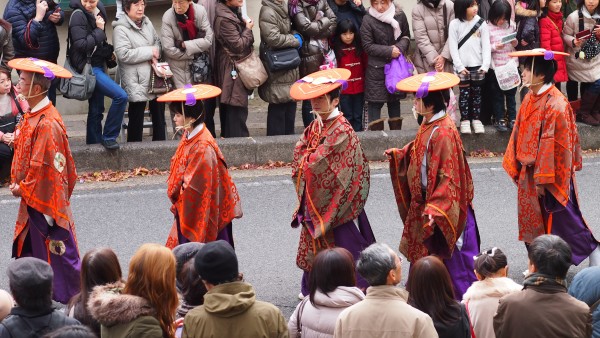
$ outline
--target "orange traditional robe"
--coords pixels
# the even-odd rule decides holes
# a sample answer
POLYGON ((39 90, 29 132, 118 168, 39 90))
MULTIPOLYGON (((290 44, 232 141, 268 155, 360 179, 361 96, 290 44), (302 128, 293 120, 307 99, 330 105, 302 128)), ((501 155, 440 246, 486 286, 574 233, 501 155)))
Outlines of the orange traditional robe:
POLYGON ((473 185, 471 175, 460 136, 452 120, 446 115, 430 123, 421 125, 415 140, 411 142, 401 149, 391 149, 390 172, 397 204, 404 228, 399 250, 411 263, 430 254, 425 242, 434 234, 435 227, 439 228, 445 240, 447 248, 435 253, 445 258, 451 258, 457 241, 465 229, 468 209, 473 199, 473 185), (427 180, 427 188, 423 189, 420 172, 425 155, 427 160, 426 172, 427 180), (429 214, 434 218, 433 226, 429 225, 429 214))
POLYGON ((178 220, 181 233, 191 242, 210 242, 216 240, 218 233, 234 219, 242 216, 241 204, 237 189, 228 172, 225 160, 215 140, 204 126, 201 131, 189 139, 187 132, 183 137, 171 161, 170 174, 168 181, 167 194, 172 203, 171 211, 175 214, 176 218, 174 222, 166 244, 168 248, 173 248, 179 244, 177 233, 178 220))
POLYGON ((538 236, 551 232, 545 228, 536 189, 536 185, 542 187, 552 194, 558 202, 565 206, 569 199, 571 179, 576 187, 574 173, 582 168, 581 148, 573 111, 568 101, 556 87, 553 85, 542 93, 536 95, 530 91, 524 98, 508 145, 503 160, 503 167, 518 187, 518 204, 519 240, 530 243, 538 236))
POLYGON ((19 184, 22 194, 13 241, 18 241, 16 257, 20 257, 24 241, 28 231, 28 216, 27 205, 39 212, 52 217, 57 225, 71 232, 76 240, 74 223, 70 204, 70 200, 77 178, 75 166, 71 153, 65 126, 59 113, 51 102, 37 112, 29 112, 25 114, 22 122, 16 131, 15 150, 11 172, 11 182, 19 184))

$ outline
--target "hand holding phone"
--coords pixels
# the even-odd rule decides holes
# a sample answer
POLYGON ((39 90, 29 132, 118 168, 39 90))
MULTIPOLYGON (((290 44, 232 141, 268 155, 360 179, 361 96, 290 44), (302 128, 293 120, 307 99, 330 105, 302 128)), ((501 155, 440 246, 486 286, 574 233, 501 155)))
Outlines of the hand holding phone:
POLYGON ((587 39, 591 36, 592 32, 591 28, 586 30, 583 30, 575 34, 576 39, 581 40, 587 39))

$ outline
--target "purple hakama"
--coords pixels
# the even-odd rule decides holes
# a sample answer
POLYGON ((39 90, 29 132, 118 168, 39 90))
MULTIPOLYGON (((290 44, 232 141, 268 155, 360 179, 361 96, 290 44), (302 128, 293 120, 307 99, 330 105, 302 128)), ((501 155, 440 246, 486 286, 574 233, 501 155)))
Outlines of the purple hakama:
MULTIPOLYGON (((28 223, 28 230, 21 254, 17 259, 23 257, 33 257, 38 258, 47 262, 51 265, 54 274, 53 283, 53 299, 58 302, 65 304, 76 294, 80 292, 80 259, 77 247, 72 232, 56 225, 50 227, 43 214, 27 205, 29 218, 28 223), (47 238, 52 242, 46 243, 47 238)), ((16 240, 13 244, 13 257, 16 257, 17 243, 16 240)))
MULTIPOLYGON (((232 222, 229 222, 217 235, 216 241, 217 240, 223 240, 227 242, 235 249, 233 237, 232 232, 232 222)), ((185 237, 182 233, 180 229, 179 218, 176 216, 175 218, 177 222, 177 232, 178 240, 179 244, 183 244, 191 241, 185 237)))
POLYGON ((594 237, 591 231, 588 227, 579 208, 578 202, 573 183, 571 180, 570 189, 570 195, 566 206, 564 206, 557 201, 552 194, 547 191, 544 196, 540 198, 542 216, 546 225, 551 215, 550 233, 559 236, 570 245, 572 252, 572 264, 578 265, 590 255, 598 247, 598 242, 594 237))

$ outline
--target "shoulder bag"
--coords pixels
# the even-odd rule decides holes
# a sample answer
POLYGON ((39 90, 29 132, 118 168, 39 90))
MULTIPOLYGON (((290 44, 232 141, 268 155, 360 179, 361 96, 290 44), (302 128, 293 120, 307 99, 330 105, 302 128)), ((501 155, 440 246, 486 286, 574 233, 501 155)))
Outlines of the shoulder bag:
POLYGON ((253 49, 247 56, 236 61, 232 59, 228 51, 226 50, 234 66, 234 70, 237 74, 246 89, 251 90, 257 88, 267 81, 268 75, 260 59, 253 49))
POLYGON ((492 65, 494 68, 494 72, 499 86, 502 91, 506 91, 515 88, 521 84, 521 75, 520 75, 517 62, 511 58, 505 65, 501 66, 495 66, 492 58, 492 65))
POLYGON ((150 86, 148 90, 148 94, 161 94, 166 93, 173 89, 175 89, 172 80, 173 74, 168 63, 164 62, 155 62, 157 63, 151 61, 151 73, 150 86))
MULTIPOLYGON (((68 79, 64 78, 60 80, 59 90, 65 98, 74 99, 82 101, 88 100, 92 95, 94 91, 96 82, 96 78, 92 70, 91 57, 96 49, 95 46, 93 52, 87 56, 85 65, 81 73, 79 73, 70 65, 70 26, 69 24, 67 43, 67 53, 64 65, 65 69, 72 73, 72 77, 68 79)), ((72 15, 78 11, 85 15, 80 9, 76 9, 72 15)))
MULTIPOLYGON (((592 33, 591 35, 584 43, 581 47, 581 51, 579 53, 575 53, 575 57, 581 59, 591 59, 597 56, 600 52, 600 42, 596 37, 596 35, 592 33)), ((584 30, 584 20, 583 15, 581 10, 578 11, 579 21, 579 30, 580 32, 584 30)), ((595 20, 597 24, 600 24, 599 20, 595 20)))
POLYGON ((299 66, 301 61, 299 53, 297 49, 293 47, 276 50, 269 49, 265 44, 262 57, 268 71, 271 73, 282 71, 295 69, 299 66))
POLYGON ((296 328, 296 338, 301 338, 302 336, 302 323, 301 325, 302 314, 303 310, 306 303, 309 299, 309 296, 305 296, 305 297, 301 302, 299 306, 296 318, 297 319, 296 328))
POLYGON ((478 21, 471 29, 460 41, 458 44, 458 49, 460 49, 466 42, 480 27, 484 21, 481 17, 478 21))
POLYGON ((190 70, 192 77, 192 82, 195 84, 206 83, 210 82, 210 74, 211 76, 210 67, 211 67, 208 52, 203 52, 196 55, 195 56, 190 66, 190 70))

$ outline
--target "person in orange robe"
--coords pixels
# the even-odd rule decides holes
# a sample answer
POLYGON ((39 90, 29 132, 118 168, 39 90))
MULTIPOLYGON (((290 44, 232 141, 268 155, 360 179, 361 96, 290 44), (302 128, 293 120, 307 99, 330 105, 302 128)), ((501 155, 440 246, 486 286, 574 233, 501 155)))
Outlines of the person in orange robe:
POLYGON ((53 299, 65 304, 80 291, 80 261, 70 200, 77 178, 75 166, 71 153, 65 127, 60 114, 45 94, 50 86, 50 78, 64 76, 67 71, 51 63, 34 59, 14 59, 9 62, 10 67, 22 70, 17 88, 27 101, 30 108, 25 114, 15 133, 15 152, 12 165, 10 190, 14 196, 21 198, 13 241, 13 257, 18 258, 30 256, 49 262, 54 271, 53 292, 53 299))
POLYGON ((512 53, 511 56, 527 57, 522 75, 523 84, 531 89, 523 100, 503 161, 503 167, 518 188, 518 210, 519 240, 529 244, 538 236, 544 234, 554 234, 560 236, 572 247, 572 263, 577 265, 589 256, 591 265, 600 265, 600 252, 597 241, 582 217, 577 197, 575 172, 582 169, 581 149, 573 111, 567 99, 552 83, 557 67, 553 54, 568 54, 537 49, 535 50, 512 53))
POLYGON ((242 217, 242 209, 237 189, 228 172, 225 160, 215 140, 204 124, 205 116, 203 102, 199 99, 217 96, 220 91, 217 87, 203 85, 189 86, 159 98, 159 101, 172 100, 169 109, 173 112, 176 126, 184 132, 176 152, 171 161, 170 174, 168 180, 167 194, 172 203, 171 210, 175 217, 166 245, 171 249, 180 244, 191 242, 211 242, 219 239, 226 240, 233 248, 232 219, 242 217), (184 104, 182 100, 186 100, 186 94, 190 100, 184 104))
POLYGON ((473 264, 473 257, 479 253, 480 239, 474 212, 472 207, 473 191, 473 182, 460 136, 453 121, 445 112, 450 96, 449 89, 460 81, 455 74, 430 72, 413 76, 398 83, 398 90, 416 93, 413 109, 416 118, 423 115, 423 121, 414 140, 401 149, 394 148, 385 151, 390 160, 390 173, 398 207, 404 227, 399 251, 412 263, 428 255, 436 255, 442 258, 452 278, 456 299, 462 300, 462 295, 476 279, 473 264))

